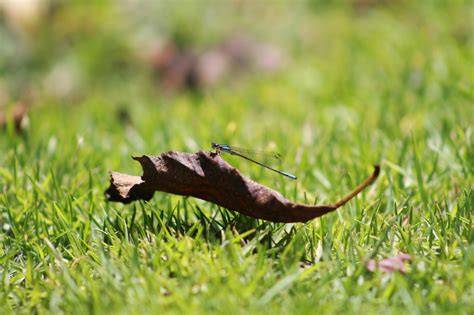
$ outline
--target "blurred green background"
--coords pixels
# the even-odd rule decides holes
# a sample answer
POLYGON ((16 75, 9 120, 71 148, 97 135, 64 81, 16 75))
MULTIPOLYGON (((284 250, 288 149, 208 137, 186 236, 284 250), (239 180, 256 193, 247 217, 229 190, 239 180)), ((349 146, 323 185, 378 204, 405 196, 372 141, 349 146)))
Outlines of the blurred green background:
POLYGON ((416 1, 394 0, 300 1, 108 1, 0 0, 0 223, 1 303, 5 312, 125 313, 174 312, 234 312, 368 313, 468 313, 473 310, 474 291, 472 219, 473 189, 473 32, 474 6, 472 1, 416 1), (156 154, 170 150, 185 151, 209 150, 211 141, 278 152, 284 156, 284 164, 275 166, 299 176, 296 183, 241 160, 224 157, 244 174, 281 192, 292 201, 327 203, 335 201, 367 176, 375 163, 382 163, 382 175, 376 184, 338 212, 306 224, 284 225, 252 220, 198 200, 158 193, 150 202, 126 206, 104 202, 109 170, 141 174, 131 155, 156 154), (369 273, 364 266, 367 257, 380 259, 406 252, 412 257, 408 274, 369 273))

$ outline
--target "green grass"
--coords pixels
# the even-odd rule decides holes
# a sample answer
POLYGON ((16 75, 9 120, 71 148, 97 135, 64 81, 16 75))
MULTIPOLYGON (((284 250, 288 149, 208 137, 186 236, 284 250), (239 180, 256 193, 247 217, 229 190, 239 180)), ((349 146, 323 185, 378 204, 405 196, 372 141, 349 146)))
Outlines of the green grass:
MULTIPOLYGON (((91 71, 79 98, 61 100, 45 96, 37 98, 29 114, 29 127, 19 136, 10 127, 0 133, 0 313, 121 313, 144 314, 155 312, 190 313, 356 313, 379 314, 474 313, 473 173, 474 169, 473 125, 474 127, 472 3, 458 1, 418 5, 402 2, 358 12, 345 5, 298 4, 290 10, 282 5, 271 6, 254 32, 267 35, 285 49, 288 64, 276 74, 251 75, 199 93, 161 94, 145 70, 132 61, 116 72, 115 60, 130 57, 104 58, 116 50, 97 47, 87 49, 88 40, 100 44, 101 34, 78 34, 78 63, 91 71), (245 217, 200 200, 159 193, 148 203, 140 202, 125 206, 103 200, 110 169, 139 175, 141 170, 130 155, 157 154, 170 150, 191 152, 209 148, 212 140, 247 147, 274 147, 285 156, 284 168, 300 177, 296 183, 232 157, 225 158, 248 176, 275 189, 293 201, 326 203, 335 201, 371 173, 373 163, 382 163, 382 174, 376 183, 354 200, 336 212, 303 224, 276 224, 245 217), (366 271, 365 260, 391 257, 403 251, 412 257, 406 274, 366 271), (124 106, 130 111, 134 126, 121 126, 116 110, 124 106)), ((228 22, 229 12, 196 32, 197 43, 205 43, 205 30, 218 39, 218 24, 228 22)), ((39 48, 39 53, 32 62, 32 82, 43 74, 47 55, 39 48)), ((18 91, 23 74, 13 73, 11 79, 4 70, 0 77, 12 91, 18 91)), ((61 29, 59 22, 37 40, 46 47, 61 29)), ((93 26, 109 14, 105 4, 89 18, 93 26)), ((107 24, 103 30, 112 43, 123 36, 107 24)), ((178 28, 186 19, 170 14, 168 26, 178 28)), ((65 19, 77 12, 78 8, 63 8, 65 19)), ((8 70, 6 54, 0 64, 8 70)), ((185 10, 184 17, 198 18, 185 10)))

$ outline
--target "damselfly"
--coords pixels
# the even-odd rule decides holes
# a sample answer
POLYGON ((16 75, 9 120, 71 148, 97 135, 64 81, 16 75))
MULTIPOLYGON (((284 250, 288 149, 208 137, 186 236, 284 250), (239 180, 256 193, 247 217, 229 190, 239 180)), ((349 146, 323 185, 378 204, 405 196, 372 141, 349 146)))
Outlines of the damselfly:
MULTIPOLYGON (((239 149, 241 148, 232 147, 226 144, 218 144, 213 142, 211 145, 212 149, 215 149, 217 154, 221 153, 219 152, 224 152, 233 155, 238 156, 242 158, 252 162, 263 167, 273 171, 279 174, 287 177, 291 179, 296 180, 297 178, 295 175, 275 169, 269 166, 255 160, 247 156, 244 152, 252 151, 253 150, 239 149)), ((277 154, 278 155, 274 155, 274 157, 279 158, 281 158, 281 156, 277 154)))

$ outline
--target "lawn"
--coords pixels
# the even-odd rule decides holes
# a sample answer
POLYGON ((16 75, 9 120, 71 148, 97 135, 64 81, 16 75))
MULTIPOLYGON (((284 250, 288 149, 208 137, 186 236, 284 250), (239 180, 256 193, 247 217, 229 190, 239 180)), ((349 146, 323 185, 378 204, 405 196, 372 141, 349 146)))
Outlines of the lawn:
POLYGON ((199 1, 147 3, 99 1, 93 5, 77 1, 69 5, 56 3, 28 28, 12 24, 6 9, 0 10, 0 110, 10 117, 16 102, 23 101, 30 107, 19 132, 10 120, 0 133, 0 313, 31 314, 144 314, 155 313, 384 314, 474 314, 474 241, 473 236, 474 176, 474 29, 474 7, 471 1, 398 1, 287 2, 199 1), (368 176, 376 163, 381 165, 381 175, 375 183, 344 207, 307 223, 281 224, 254 219, 201 200, 157 192, 149 202, 140 201, 125 205, 104 200, 110 171, 141 175, 141 168, 130 156, 155 155, 171 150, 186 152, 210 150, 211 141, 280 152, 285 160, 275 166, 299 176, 296 182, 235 157, 222 156, 245 175, 277 191, 292 201, 310 204, 335 202, 368 176), (154 35, 171 37, 181 48, 202 51, 216 46, 227 35, 239 31, 277 48, 282 58, 277 69, 270 71, 249 70, 225 76, 211 86, 165 90, 142 54, 154 35), (411 255, 403 271, 368 270, 367 261, 387 259, 403 253, 411 255))

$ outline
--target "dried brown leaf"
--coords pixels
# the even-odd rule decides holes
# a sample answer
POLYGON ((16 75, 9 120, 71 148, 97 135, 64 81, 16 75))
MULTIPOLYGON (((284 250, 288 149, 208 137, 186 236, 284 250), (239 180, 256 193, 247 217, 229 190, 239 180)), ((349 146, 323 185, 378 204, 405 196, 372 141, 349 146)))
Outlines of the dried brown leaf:
POLYGON ((404 262, 411 260, 411 255, 404 253, 399 253, 401 254, 391 257, 378 261, 371 259, 367 262, 367 269, 372 272, 375 272, 375 270, 379 270, 385 273, 391 273, 395 271, 399 271, 404 274, 406 273, 406 270, 404 262))
POLYGON ((187 89, 199 89, 214 85, 230 75, 234 80, 239 73, 250 73, 254 71, 276 71, 283 62, 283 55, 279 49, 267 43, 261 43, 251 37, 243 35, 233 35, 227 37, 219 46, 198 52, 190 47, 181 47, 176 43, 170 40, 153 48, 148 59, 150 65, 158 75, 161 86, 168 91, 187 89))
POLYGON ((18 102, 13 108, 11 114, 11 116, 6 114, 7 113, 2 114, 0 111, 0 127, 1 129, 6 128, 8 121, 11 117, 13 125, 16 132, 20 132, 23 128, 23 122, 27 116, 28 108, 26 104, 22 102, 18 102))
POLYGON ((201 151, 194 154, 170 151, 157 156, 149 156, 133 157, 143 168, 143 176, 133 176, 115 172, 111 172, 110 186, 105 193, 107 200, 125 203, 129 203, 135 200, 150 200, 156 190, 184 196, 191 196, 211 202, 231 210, 256 218, 276 222, 304 222, 333 211, 345 204, 364 189, 375 181, 381 169, 376 165, 374 171, 366 180, 350 193, 334 204, 324 205, 309 205, 292 203, 277 192, 245 177, 235 168, 230 165, 219 156, 214 153, 201 151))

